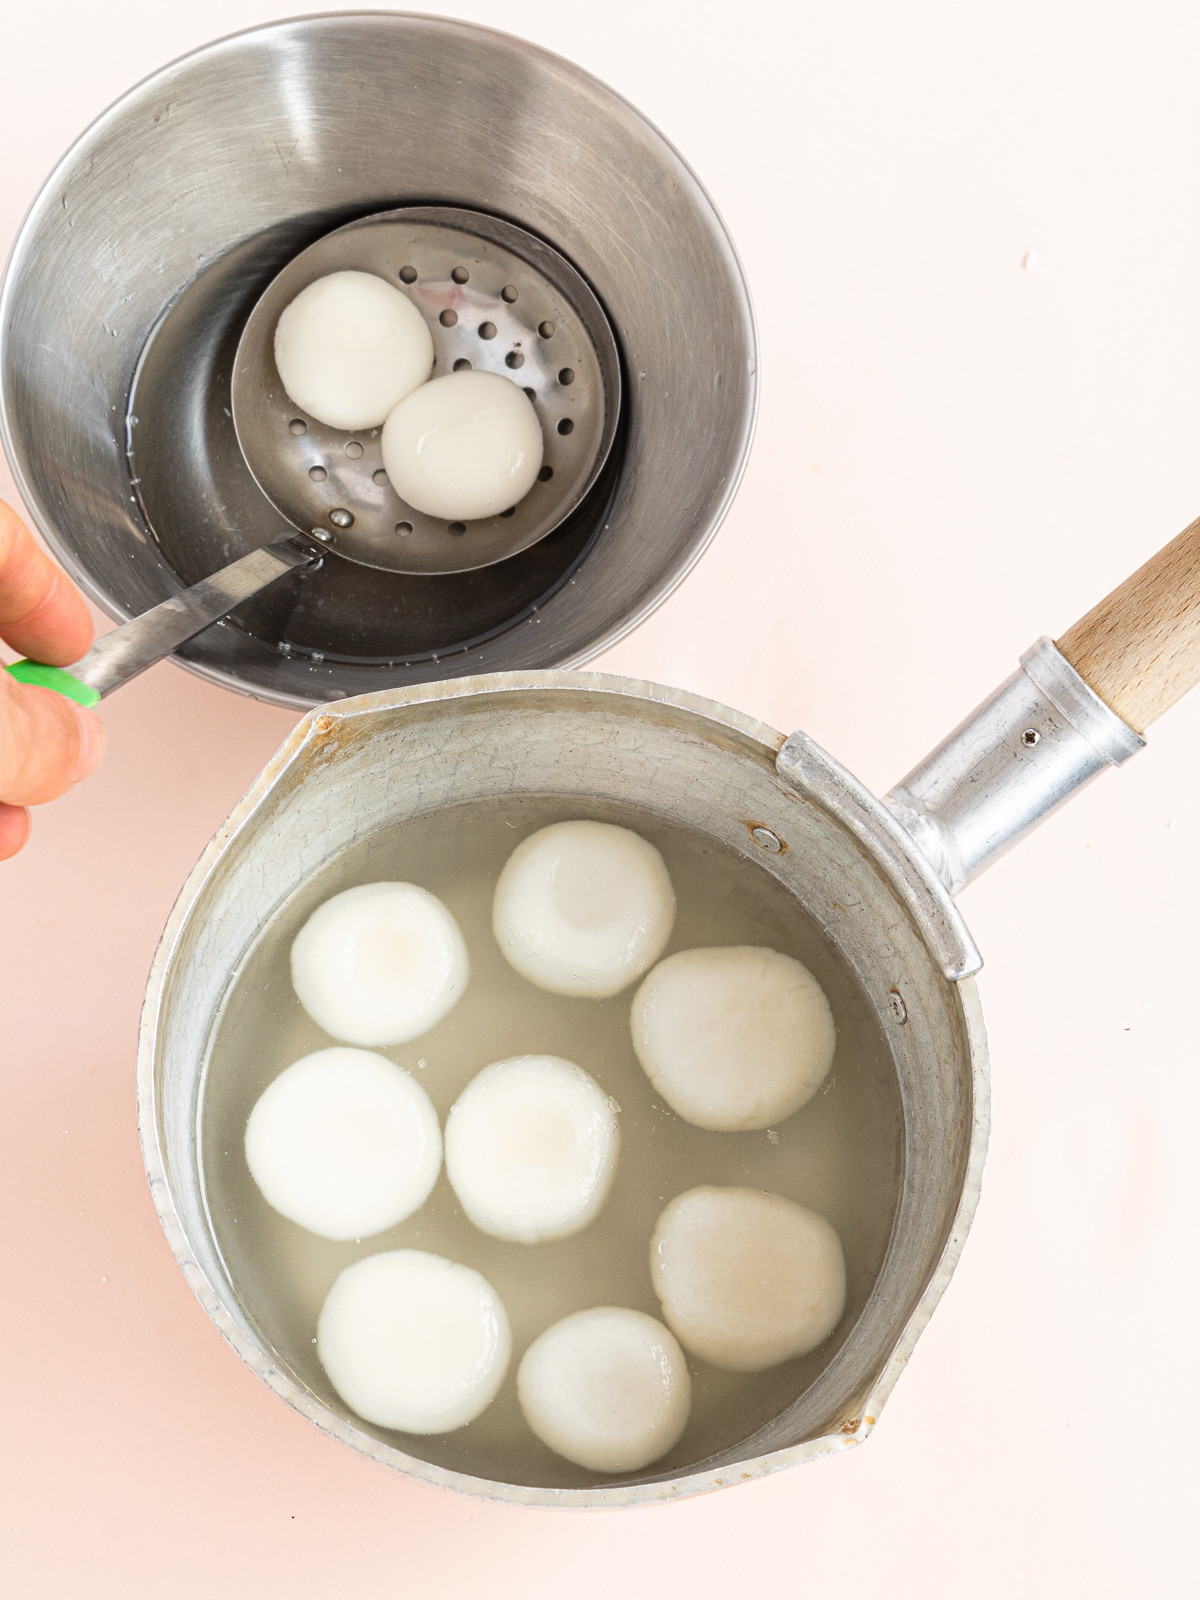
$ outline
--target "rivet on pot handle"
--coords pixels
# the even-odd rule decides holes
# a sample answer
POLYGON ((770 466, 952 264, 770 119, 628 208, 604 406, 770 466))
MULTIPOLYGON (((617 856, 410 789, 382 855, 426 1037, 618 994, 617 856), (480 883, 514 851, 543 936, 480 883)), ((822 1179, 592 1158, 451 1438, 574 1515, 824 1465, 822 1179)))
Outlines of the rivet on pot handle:
POLYGON ((1043 637, 1022 657, 1020 669, 885 797, 885 803, 954 894, 1105 768, 1119 765, 1144 746, 1143 730, 1200 680, 1200 522, 1199 518, 1055 642, 1043 637))

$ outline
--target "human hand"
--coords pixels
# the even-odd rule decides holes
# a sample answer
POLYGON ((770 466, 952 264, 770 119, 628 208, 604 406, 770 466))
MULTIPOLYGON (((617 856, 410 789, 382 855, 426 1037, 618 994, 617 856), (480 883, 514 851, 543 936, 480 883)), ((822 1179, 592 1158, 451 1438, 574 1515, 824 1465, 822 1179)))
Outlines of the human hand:
MULTIPOLYGON (((49 689, 22 684, 0 668, 0 861, 20 851, 30 831, 28 806, 55 799, 91 773, 103 755, 105 728, 95 713, 49 689)), ((79 592, 41 550, 15 512, 0 501, 0 637, 18 651, 46 664, 65 667, 77 661, 89 648, 93 632, 89 614, 79 592)))

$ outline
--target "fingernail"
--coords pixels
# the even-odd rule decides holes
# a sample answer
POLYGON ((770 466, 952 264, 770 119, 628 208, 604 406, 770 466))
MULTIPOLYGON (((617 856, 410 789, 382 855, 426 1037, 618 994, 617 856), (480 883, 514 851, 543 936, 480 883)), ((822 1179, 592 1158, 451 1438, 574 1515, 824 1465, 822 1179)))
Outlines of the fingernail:
POLYGON ((104 725, 95 713, 72 701, 70 705, 79 725, 80 741, 80 757, 71 782, 78 783, 89 776, 98 764, 104 752, 106 735, 104 725))

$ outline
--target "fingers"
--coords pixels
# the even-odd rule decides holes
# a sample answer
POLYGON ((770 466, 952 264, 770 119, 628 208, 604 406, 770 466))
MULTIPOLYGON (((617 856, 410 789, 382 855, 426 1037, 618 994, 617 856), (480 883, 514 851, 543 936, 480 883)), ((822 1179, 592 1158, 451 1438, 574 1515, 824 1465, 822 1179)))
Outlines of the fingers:
POLYGON ((17 683, 6 673, 0 670, 0 803, 17 808, 53 800, 89 774, 100 760, 104 747, 104 726, 95 714, 52 690, 17 683))
POLYGON ((0 861, 6 860, 17 854, 27 841, 30 830, 30 814, 26 809, 0 803, 0 861))
MULTIPOLYGON (((94 770, 104 750, 104 727, 96 715, 53 691, 20 684, 0 669, 0 861, 13 857, 25 844, 31 827, 27 806, 56 798, 94 770)), ((14 511, 0 501, 0 636, 25 655, 51 665, 70 665, 87 651, 92 639, 91 619, 77 590, 40 549, 14 511)))
POLYGON ((13 510, 0 501, 0 636, 25 655, 52 665, 68 665, 78 660, 90 647, 93 632, 90 617, 82 598, 64 574, 50 561, 13 510))

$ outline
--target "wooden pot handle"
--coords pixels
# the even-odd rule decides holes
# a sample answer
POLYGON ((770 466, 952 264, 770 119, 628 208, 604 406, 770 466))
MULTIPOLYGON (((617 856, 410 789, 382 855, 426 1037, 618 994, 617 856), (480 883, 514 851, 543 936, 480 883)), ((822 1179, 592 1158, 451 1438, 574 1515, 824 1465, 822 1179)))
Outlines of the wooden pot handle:
POLYGON ((1139 734, 1200 681, 1200 520, 1194 522, 1055 641, 1061 653, 1102 700, 1139 734))

